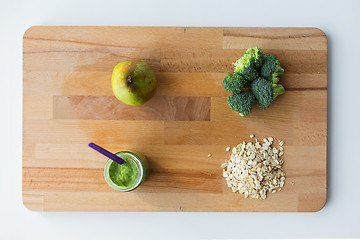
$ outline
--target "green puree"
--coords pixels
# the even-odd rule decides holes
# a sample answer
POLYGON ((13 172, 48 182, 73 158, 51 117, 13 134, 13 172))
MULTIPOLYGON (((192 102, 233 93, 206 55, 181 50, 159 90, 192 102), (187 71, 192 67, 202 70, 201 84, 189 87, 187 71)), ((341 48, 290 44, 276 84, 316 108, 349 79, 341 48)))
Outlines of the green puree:
POLYGON ((131 159, 131 157, 124 155, 120 157, 125 160, 125 163, 120 165, 115 162, 112 162, 109 168, 109 176, 112 181, 117 185, 121 187, 128 187, 132 186, 135 182, 137 178, 138 174, 138 169, 135 162, 131 159))

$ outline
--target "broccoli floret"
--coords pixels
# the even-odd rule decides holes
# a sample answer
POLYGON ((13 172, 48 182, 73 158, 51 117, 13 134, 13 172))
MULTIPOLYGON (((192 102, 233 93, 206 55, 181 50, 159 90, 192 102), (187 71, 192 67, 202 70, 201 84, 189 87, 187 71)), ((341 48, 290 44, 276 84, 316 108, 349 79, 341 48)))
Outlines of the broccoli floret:
POLYGON ((251 111, 251 110, 255 103, 255 98, 253 94, 248 92, 240 92, 242 93, 230 95, 227 100, 229 107, 233 110, 239 113, 240 116, 244 116, 252 112, 251 111))
POLYGON ((247 89, 249 88, 249 84, 243 76, 237 73, 234 73, 232 76, 229 72, 225 77, 223 81, 223 86, 226 91, 229 91, 233 93, 240 93, 242 90, 247 89))
POLYGON ((256 47, 254 48, 249 48, 246 52, 246 54, 235 62, 233 63, 234 67, 234 72, 237 72, 241 73, 243 72, 245 68, 251 67, 258 68, 260 67, 262 63, 263 53, 261 49, 256 47))
POLYGON ((260 69, 260 76, 268 80, 272 83, 275 84, 279 81, 279 77, 284 74, 284 70, 280 65, 280 63, 276 57, 270 54, 267 54, 263 56, 263 63, 260 69))
POLYGON ((270 82, 263 78, 258 78, 251 82, 251 89, 256 99, 256 101, 260 108, 264 109, 268 107, 269 105, 273 103, 274 99, 278 96, 284 93, 285 93, 285 91, 284 87, 280 84, 271 84, 270 82))
POLYGON ((263 61, 263 55, 264 55, 261 49, 257 47, 253 48, 251 48, 247 49, 246 54, 250 56, 251 61, 252 61, 255 68, 259 68, 262 65, 263 61))
POLYGON ((256 70, 253 66, 249 66, 245 68, 244 68, 242 72, 235 72, 240 75, 246 80, 250 82, 256 78, 259 77, 259 73, 257 69, 256 70))

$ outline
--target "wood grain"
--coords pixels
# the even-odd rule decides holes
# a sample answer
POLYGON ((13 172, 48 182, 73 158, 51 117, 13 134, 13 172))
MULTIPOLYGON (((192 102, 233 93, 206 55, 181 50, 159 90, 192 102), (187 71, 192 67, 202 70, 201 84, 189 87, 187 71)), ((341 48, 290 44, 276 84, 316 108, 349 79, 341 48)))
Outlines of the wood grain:
POLYGON ((140 106, 131 106, 123 104, 119 104, 119 100, 112 96, 54 96, 53 104, 54 119, 97 119, 120 120, 149 120, 172 121, 210 121, 210 97, 185 97, 155 96, 148 102, 140 106))
MULTIPOLYGON (((30 40, 34 40, 42 42, 37 49, 43 50, 42 46, 45 44, 52 46, 51 51, 55 48, 59 51, 72 46, 76 46, 83 49, 83 45, 108 48, 106 47, 147 48, 162 48, 167 47, 180 48, 192 46, 198 48, 217 48, 222 49, 223 33, 223 28, 214 28, 162 27, 95 27, 67 26, 58 27, 44 26, 38 26, 27 29, 23 39, 30 40)), ((29 43, 26 40, 25 44, 29 43)))
MULTIPOLYGON (((110 82, 111 78, 112 70, 107 72, 102 72, 78 71, 74 72, 68 71, 57 72, 45 71, 32 71, 24 75, 24 86, 27 90, 27 94, 39 96, 42 95, 70 95, 93 96, 113 96, 110 82), (54 81, 47 81, 50 77, 54 81)), ((218 79, 223 79, 224 73, 172 72, 156 72, 156 76, 158 81, 157 95, 164 96, 205 96, 209 97, 228 96, 229 92, 223 91, 222 82, 218 79)), ((327 86, 327 74, 293 74, 288 72, 280 79, 287 91, 298 90, 314 90, 321 89, 326 90, 327 86)))
POLYGON ((164 121, 138 121, 124 120, 120 121, 116 120, 90 120, 53 119, 24 119, 23 124, 23 141, 31 143, 65 143, 82 143, 92 141, 96 141, 99 143, 113 143, 111 142, 122 143, 145 144, 150 142, 155 144, 164 142, 164 121))
POLYGON ((229 27, 224 29, 224 36, 223 45, 224 49, 246 49, 255 45, 260 47, 265 50, 272 49, 288 49, 292 50, 296 49, 303 50, 327 50, 327 40, 324 32, 316 28, 255 28, 233 28, 229 27))
POLYGON ((203 211, 226 212, 242 211, 267 212, 311 212, 320 210, 326 201, 327 89, 327 42, 325 34, 317 28, 249 28, 141 27, 53 27, 39 26, 28 29, 23 39, 23 199, 25 206, 34 211, 203 211), (246 199, 241 194, 234 194, 227 186, 222 176, 221 163, 231 155, 224 150, 228 146, 234 146, 243 141, 249 141, 252 132, 260 139, 270 136, 285 140, 284 168, 287 178, 282 192, 269 195, 265 201, 246 199), (248 47, 260 46, 266 53, 276 54, 285 70, 285 75, 280 79, 287 92, 277 98, 274 104, 264 111, 255 106, 252 114, 242 118, 228 107, 226 100, 229 93, 223 90, 222 83, 225 74, 232 70, 232 62, 240 57, 248 47), (113 190, 106 184, 103 175, 103 168, 106 161, 101 155, 87 147, 87 143, 92 141, 112 151, 129 150, 142 152, 149 158, 151 168, 150 177, 136 190, 129 193, 120 193, 113 190), (148 62, 154 70, 158 81, 157 93, 149 102, 142 106, 131 107, 121 103, 113 95, 110 82, 113 68, 120 60, 141 58, 148 62))
MULTIPOLYGON (((238 50, 229 50, 225 49, 221 50, 215 49, 161 49, 161 56, 160 65, 161 71, 170 72, 230 72, 233 68, 232 63, 246 52, 246 49, 238 50)), ((276 56, 287 73, 323 74, 325 74, 327 70, 326 62, 322 61, 327 57, 327 52, 322 50, 310 50, 306 51, 302 50, 274 50, 270 49, 265 51, 276 56)))
POLYGON ((252 130, 261 128, 261 137, 275 136, 274 133, 276 133, 276 138, 285 139, 287 143, 301 145, 322 145, 326 144, 326 132, 323 132, 323 122, 319 123, 311 122, 305 122, 301 123, 297 122, 282 122, 270 119, 265 121, 227 121, 217 122, 213 121, 207 122, 165 122, 164 138, 166 144, 190 145, 195 144, 210 144, 215 143, 225 145, 235 138, 245 139, 244 132, 248 132, 249 136, 255 130, 252 130), (305 130, 311 129, 311 135, 305 130), (290 132, 289 129, 295 130, 290 132), (182 131, 178 131, 178 129, 182 129, 182 131))
MULTIPOLYGON (((252 124, 260 120, 258 119, 269 121, 269 120, 281 122, 283 125, 300 122, 321 123, 326 122, 327 116, 327 103, 322 100, 326 98, 327 92, 326 90, 309 89, 304 91, 287 91, 286 94, 279 96, 276 100, 277 104, 271 104, 265 111, 256 106, 252 110, 252 114, 241 122, 252 124)), ((226 97, 211 97, 211 104, 212 108, 211 115, 211 121, 232 121, 237 115, 237 113, 228 108, 226 97)))

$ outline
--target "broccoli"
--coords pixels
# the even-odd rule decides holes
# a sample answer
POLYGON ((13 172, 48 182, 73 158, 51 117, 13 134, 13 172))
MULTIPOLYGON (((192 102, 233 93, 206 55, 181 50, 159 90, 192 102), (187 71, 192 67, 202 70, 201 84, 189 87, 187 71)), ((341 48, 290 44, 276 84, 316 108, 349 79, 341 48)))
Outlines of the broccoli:
POLYGON ((229 107, 233 110, 239 113, 240 116, 244 116, 252 112, 251 111, 251 110, 255 103, 255 98, 253 94, 249 92, 240 92, 242 93, 230 95, 227 100, 229 107))
POLYGON ((280 84, 278 84, 279 78, 284 72, 284 70, 276 57, 270 54, 265 55, 260 48, 255 47, 247 49, 246 54, 233 63, 234 67, 234 72, 226 75, 223 81, 223 86, 225 90, 230 92, 234 95, 229 96, 227 100, 231 109, 237 112, 242 116, 249 114, 256 101, 260 108, 265 109, 271 104, 277 96, 283 94, 285 91, 284 87, 280 84))
POLYGON ((252 61, 255 68, 259 68, 262 64, 263 55, 264 55, 261 49, 257 47, 253 48, 251 48, 247 49, 246 54, 250 56, 251 61, 252 61))
POLYGON ((234 67, 234 72, 237 72, 242 73, 246 68, 251 67, 258 68, 261 66, 263 57, 263 53, 261 49, 256 47, 254 48, 250 48, 247 50, 245 55, 233 63, 234 67))
POLYGON ((226 91, 229 91, 235 93, 240 93, 242 90, 247 89, 249 88, 249 84, 243 76, 237 73, 234 73, 232 76, 229 72, 225 77, 223 81, 223 86, 226 91))
POLYGON ((280 63, 276 57, 270 54, 267 54, 263 56, 263 63, 261 67, 260 68, 260 76, 268 80, 272 83, 275 84, 279 81, 279 77, 284 74, 284 70, 280 65, 280 63))
POLYGON ((259 73, 253 66, 249 66, 245 68, 244 68, 242 72, 235 72, 240 75, 246 80, 250 82, 256 78, 259 77, 259 73))
POLYGON ((254 95, 256 99, 256 101, 260 108, 264 109, 268 107, 269 105, 273 103, 274 99, 279 95, 280 95, 286 92, 285 91, 284 87, 280 84, 271 84, 270 82, 263 78, 258 78, 251 82, 251 90, 254 95))

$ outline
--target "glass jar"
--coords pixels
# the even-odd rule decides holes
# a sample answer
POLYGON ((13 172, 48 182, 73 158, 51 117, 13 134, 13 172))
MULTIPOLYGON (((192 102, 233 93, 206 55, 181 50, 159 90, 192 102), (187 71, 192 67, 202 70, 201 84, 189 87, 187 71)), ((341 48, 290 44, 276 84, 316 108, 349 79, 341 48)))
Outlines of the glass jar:
MULTIPOLYGON (((107 162, 106 163, 104 169, 104 175, 105 179, 109 186, 118 191, 125 192, 131 191, 134 190, 141 185, 144 180, 145 180, 149 173, 149 167, 147 158, 143 155, 139 153, 136 153, 128 151, 121 151, 116 153, 116 155, 123 159, 129 164, 130 164, 135 168, 134 166, 136 166, 137 172, 137 176, 131 176, 136 179, 134 180, 136 181, 132 181, 132 184, 128 186, 121 186, 115 183, 111 178, 110 167, 114 164, 118 164, 109 158, 107 162), (130 162, 128 161, 132 161, 132 165, 130 162)), ((116 173, 121 175, 121 172, 116 173)))

